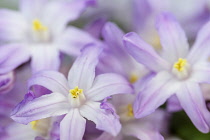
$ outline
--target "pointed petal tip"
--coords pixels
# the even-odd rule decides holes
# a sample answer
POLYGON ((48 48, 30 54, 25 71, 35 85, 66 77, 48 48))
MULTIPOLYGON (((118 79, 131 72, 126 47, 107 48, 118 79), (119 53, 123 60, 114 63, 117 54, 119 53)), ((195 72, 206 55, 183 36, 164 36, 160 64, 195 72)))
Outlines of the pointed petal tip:
POLYGON ((155 26, 156 24, 156 28, 158 28, 161 24, 171 22, 175 22, 176 20, 176 19, 172 14, 165 12, 162 13, 157 16, 155 26))

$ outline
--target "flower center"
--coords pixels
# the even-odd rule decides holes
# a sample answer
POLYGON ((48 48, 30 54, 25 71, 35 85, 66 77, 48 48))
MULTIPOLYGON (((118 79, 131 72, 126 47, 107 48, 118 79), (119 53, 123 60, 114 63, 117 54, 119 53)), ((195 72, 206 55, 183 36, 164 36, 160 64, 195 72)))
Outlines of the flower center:
POLYGON ((34 121, 30 122, 31 127, 34 131, 35 130, 37 129, 37 125, 39 120, 34 121))
POLYGON ((69 92, 69 100, 72 107, 78 107, 82 105, 85 101, 86 99, 83 93, 83 89, 79 89, 79 88, 77 85, 74 89, 70 89, 69 92))
POLYGON ((133 109, 132 105, 130 103, 127 107, 127 116, 129 117, 133 117, 134 116, 133 109))
POLYGON ((33 30, 36 31, 41 32, 46 31, 49 29, 47 27, 42 24, 40 20, 36 19, 34 19, 33 22, 33 30))
POLYGON ((180 59, 176 62, 175 63, 173 67, 175 68, 180 72, 184 71, 187 63, 187 60, 186 59, 178 58, 180 59))
POLYGON ((131 74, 129 79, 130 83, 134 83, 138 80, 138 76, 137 75, 132 73, 133 74, 131 74))
POLYGON ((32 29, 31 34, 30 38, 31 36, 31 41, 36 42, 34 43, 38 43, 49 42, 50 40, 50 33, 48 27, 43 24, 39 19, 34 19, 32 22, 32 29))
POLYGON ((176 75, 177 78, 182 80, 183 79, 187 78, 189 76, 189 72, 190 66, 187 60, 182 58, 179 58, 177 62, 174 63, 172 71, 173 74, 176 75))
POLYGON ((74 89, 69 90, 70 95, 71 93, 72 98, 78 98, 80 94, 83 94, 83 89, 79 89, 77 85, 74 89))

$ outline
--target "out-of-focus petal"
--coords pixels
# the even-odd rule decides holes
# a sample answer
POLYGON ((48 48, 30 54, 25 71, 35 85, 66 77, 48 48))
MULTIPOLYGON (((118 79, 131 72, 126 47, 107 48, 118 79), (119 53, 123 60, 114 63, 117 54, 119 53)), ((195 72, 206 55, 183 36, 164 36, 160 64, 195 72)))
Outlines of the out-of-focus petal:
POLYGON ((53 48, 53 46, 45 46, 43 43, 42 45, 44 46, 33 46, 31 49, 31 53, 32 57, 31 64, 33 73, 35 73, 42 70, 58 70, 60 65, 59 50, 57 48, 53 48))
POLYGON ((53 31, 56 34, 63 30, 67 24, 69 22, 77 19, 84 11, 87 7, 92 6, 96 4, 96 0, 78 0, 68 1, 62 0, 64 1, 51 1, 45 8, 43 14, 43 19, 46 24, 55 28, 53 31))
POLYGON ((125 56, 120 59, 124 59, 123 60, 127 58, 128 54, 125 50, 123 44, 122 38, 124 34, 122 30, 120 30, 119 26, 118 28, 116 24, 109 22, 107 22, 104 26, 102 31, 102 35, 104 39, 104 40, 109 47, 110 47, 111 51, 113 51, 116 56, 117 54, 117 57, 121 57, 122 55, 125 56))
POLYGON ((27 125, 19 124, 15 122, 11 123, 10 124, 10 125, 6 127, 6 135, 1 139, 1 134, 0 136, 0 140, 30 140, 34 140, 34 139, 38 134, 37 132, 32 129, 30 125, 27 125))
POLYGON ((19 123, 26 124, 30 123, 29 122, 45 118, 53 116, 57 116, 62 115, 68 113, 69 109, 69 105, 66 98, 63 94, 59 93, 52 93, 50 94, 41 96, 41 97, 30 100, 24 100, 18 105, 16 107, 13 111, 11 117, 14 120, 19 123))
POLYGON ((149 81, 145 87, 138 95, 134 103, 134 109, 135 117, 137 118, 141 118, 150 114, 156 110, 160 105, 164 104, 165 101, 173 94, 174 94, 177 89, 178 87, 179 89, 180 84, 172 79, 171 75, 167 72, 163 71, 163 72, 158 73, 154 78, 149 81))
POLYGON ((60 51, 69 55, 77 56, 81 53, 81 49, 86 45, 92 43, 100 43, 96 39, 86 32, 79 29, 75 27, 71 26, 64 31, 64 32, 57 40, 57 45, 60 51))
POLYGON ((95 139, 98 140, 122 140, 122 136, 120 135, 119 135, 115 137, 110 134, 106 132, 104 132, 97 138, 95 139))
POLYGON ((184 84, 183 84, 182 88, 176 94, 179 100, 181 105, 193 123, 197 128, 199 130, 204 133, 208 133, 209 131, 209 126, 210 122, 209 120, 210 116, 210 112, 207 110, 204 98, 203 99, 202 93, 198 84, 197 83, 189 82, 184 84))
POLYGON ((122 76, 117 74, 111 73, 106 73, 108 74, 104 74, 98 75, 95 79, 95 80, 91 89, 87 91, 86 95, 89 100, 97 101, 102 100, 107 97, 113 95, 123 93, 133 93, 133 90, 131 86, 127 80, 122 76))
POLYGON ((167 102, 167 111, 172 112, 177 112, 181 110, 182 110, 182 108, 178 99, 176 96, 177 95, 174 95, 170 97, 167 102))
POLYGON ((21 14, 21 13, 15 11, 3 9, 1 9, 0 12, 0 39, 2 44, 2 42, 13 41, 18 41, 23 40, 25 36, 25 32, 27 28, 27 23, 24 18, 21 14))
POLYGON ((38 18, 38 14, 39 16, 42 11, 43 13, 43 10, 49 0, 35 0, 31 1, 27 0, 20 0, 20 4, 19 7, 21 12, 24 16, 30 20, 32 20, 32 18, 38 18))
POLYGON ((113 135, 113 136, 117 136, 121 128, 121 125, 117 117, 110 112, 105 111, 107 110, 100 109, 100 103, 96 102, 88 102, 87 104, 82 107, 80 111, 81 115, 89 120, 93 121, 96 125, 96 128, 100 130, 103 130, 113 135))
POLYGON ((85 127, 86 121, 80 114, 78 109, 72 109, 64 118, 61 122, 60 125, 60 139, 63 140, 82 140, 85 130, 85 127))
POLYGON ((29 60, 30 56, 30 55, 29 51, 25 47, 20 44, 11 44, 9 45, 4 45, 0 47, 0 53, 1 51, 0 60, 0 74, 3 74, 9 72, 13 70, 17 67, 29 60))
POLYGON ((39 72, 33 75, 31 79, 28 82, 28 86, 29 88, 34 85, 39 85, 44 87, 52 91, 53 92, 57 92, 61 93, 65 95, 66 92, 66 96, 68 94, 69 90, 67 80, 64 75, 58 72, 54 71, 42 71, 40 72, 39 72))
POLYGON ((77 85, 80 89, 81 87, 84 91, 84 92, 92 86, 94 78, 95 78, 95 68, 98 62, 98 58, 102 50, 101 46, 95 45, 88 45, 82 50, 81 54, 76 60, 70 70, 68 75, 68 79, 70 88, 75 88, 77 85))
POLYGON ((127 34, 122 38, 124 38, 124 42, 126 49, 130 55, 140 63, 144 65, 148 68, 153 71, 158 71, 164 68, 167 68, 168 65, 166 61, 160 57, 150 45, 145 42, 135 33, 132 32, 127 34))
POLYGON ((147 127, 140 126, 140 124, 136 123, 132 123, 125 125, 122 131, 123 131, 124 134, 129 136, 133 136, 141 140, 164 140, 163 136, 156 130, 145 128, 147 127))
POLYGON ((194 64, 192 68, 191 76, 189 80, 190 81, 196 82, 199 83, 210 83, 210 74, 209 76, 210 70, 210 66, 209 62, 199 62, 195 64, 194 64))
POLYGON ((4 74, 0 75, 0 94, 3 94, 9 92, 13 87, 15 78, 14 77, 14 73, 12 72, 11 72, 4 74))
POLYGON ((193 64, 197 61, 201 60, 202 59, 207 59, 209 57, 210 51, 210 44, 209 46, 210 42, 210 22, 209 22, 205 25, 204 25, 198 33, 197 38, 188 56, 188 60, 193 64))
POLYGON ((189 50, 189 46, 185 33, 179 24, 173 16, 167 13, 162 13, 157 19, 156 26, 160 37, 162 48, 163 46, 163 56, 168 59, 169 59, 169 61, 173 62, 177 61, 178 58, 185 58, 189 50))
POLYGON ((97 18, 98 19, 92 21, 85 26, 84 30, 91 34, 93 37, 99 39, 101 36, 101 32, 104 25, 107 21, 107 18, 105 17, 101 17, 97 18))

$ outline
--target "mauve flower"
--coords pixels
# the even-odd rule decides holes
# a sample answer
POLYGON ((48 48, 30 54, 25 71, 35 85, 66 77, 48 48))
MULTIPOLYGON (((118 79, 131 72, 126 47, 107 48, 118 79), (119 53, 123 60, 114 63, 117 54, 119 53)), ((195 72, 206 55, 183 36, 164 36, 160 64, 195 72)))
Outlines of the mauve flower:
POLYGON ((150 80, 142 91, 138 95, 135 101, 134 106, 135 117, 140 118, 148 115, 153 112, 168 99, 171 95, 176 95, 182 107, 185 111, 193 123, 201 132, 205 133, 209 132, 210 119, 210 113, 207 109, 200 87, 200 83, 210 83, 210 68, 209 63, 207 60, 210 50, 209 44, 210 42, 210 23, 207 23, 199 32, 197 38, 193 47, 189 51, 189 46, 184 32, 172 15, 164 13, 160 15, 157 20, 156 26, 159 33, 160 38, 162 46, 162 52, 160 52, 160 55, 148 44, 143 41, 137 34, 133 33, 129 33, 124 36, 124 42, 127 50, 138 62, 143 64, 152 71, 156 73, 152 80, 150 80))
POLYGON ((71 28, 66 28, 67 24, 71 21, 77 19, 84 10, 89 6, 95 4, 95 0, 76 0, 72 1, 62 0, 58 1, 42 0, 35 0, 31 1, 27 0, 21 0, 19 5, 20 11, 14 11, 6 9, 1 9, 0 12, 0 40, 3 44, 6 43, 6 46, 2 45, 0 48, 0 52, 5 52, 0 58, 0 73, 4 73, 8 72, 12 70, 21 64, 27 61, 31 58, 31 64, 33 72, 45 69, 52 70, 58 70, 60 65, 60 61, 59 54, 60 51, 66 53, 70 55, 75 55, 75 52, 79 52, 81 48, 74 46, 74 42, 71 42, 71 37, 75 36, 69 32, 71 28))
POLYGON ((122 75, 126 77, 131 83, 135 83, 138 79, 147 73, 147 72, 144 66, 136 62, 127 52, 124 47, 122 39, 124 34, 124 33, 116 24, 109 22, 107 22, 104 26, 102 30, 102 36, 104 40, 103 43, 105 44, 106 48, 103 54, 100 59, 99 63, 98 70, 102 72, 114 72, 122 75), (111 58, 111 62, 110 60, 111 58))
POLYGON ((186 32, 188 37, 191 39, 195 39, 196 35, 198 31, 209 19, 209 10, 207 10, 207 4, 206 0, 175 0, 177 1, 169 0, 146 0, 148 1, 142 0, 132 0, 133 12, 133 30, 139 34, 146 42, 153 45, 153 47, 161 47, 159 46, 160 44, 159 37, 154 27, 155 19, 157 15, 164 11, 171 12, 178 20, 179 21, 186 32))
POLYGON ((47 137, 50 126, 50 120, 46 119, 42 119, 42 120, 31 122, 30 124, 26 125, 20 124, 15 122, 11 122, 8 126, 4 127, 4 131, 3 135, 0 135, 0 140, 32 140, 39 136, 47 137))
MULTIPOLYGON (((133 103, 135 98, 135 94, 127 94, 123 95, 117 95, 113 96, 111 101, 110 101, 114 106, 116 109, 116 111, 119 115, 122 126, 120 133, 116 136, 111 135, 106 132, 102 133, 96 140, 122 140, 126 138, 124 137, 132 136, 142 140, 162 140, 164 139, 159 132, 164 125, 164 123, 167 123, 165 112, 162 110, 158 110, 154 113, 144 118, 138 119, 134 118, 133 109, 133 103)), ((114 107, 110 106, 112 104, 107 103, 107 107, 109 104, 109 108, 111 109, 114 107)))
POLYGON ((95 77, 95 68, 98 62, 98 58, 103 48, 94 45, 90 45, 85 47, 82 51, 80 56, 76 60, 71 69, 68 76, 68 82, 66 79, 61 73, 53 71, 43 71, 39 73, 35 74, 29 82, 29 88, 33 85, 42 85, 53 92, 50 94, 41 96, 41 97, 30 100, 23 100, 14 110, 11 117, 14 120, 20 123, 27 124, 32 121, 53 116, 57 116, 66 114, 60 124, 60 140, 67 140, 72 139, 81 140, 83 136, 85 129, 86 120, 84 118, 92 121, 96 124, 96 128, 103 130, 112 134, 113 135, 117 135, 121 127, 119 120, 110 112, 105 111, 107 110, 100 109, 100 101, 107 97, 115 94, 124 93, 131 93, 132 89, 130 85, 125 78, 119 75, 112 73, 102 74, 95 77))

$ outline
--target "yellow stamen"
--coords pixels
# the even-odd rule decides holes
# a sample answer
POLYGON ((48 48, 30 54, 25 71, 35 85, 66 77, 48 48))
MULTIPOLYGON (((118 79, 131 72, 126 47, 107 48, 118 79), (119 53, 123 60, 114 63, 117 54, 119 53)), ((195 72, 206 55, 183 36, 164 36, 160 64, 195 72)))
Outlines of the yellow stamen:
POLYGON ((69 93, 73 96, 71 97, 76 98, 80 95, 78 94, 81 94, 83 93, 83 89, 79 89, 77 85, 74 89, 69 90, 69 93))
POLYGON ((37 125, 39 120, 34 121, 30 122, 32 129, 35 130, 37 129, 37 125))
POLYGON ((34 20, 33 21, 33 30, 38 31, 46 31, 47 29, 47 27, 42 24, 40 20, 36 19, 34 20))
POLYGON ((175 62, 173 67, 175 68, 180 72, 182 72, 184 70, 187 63, 187 60, 186 59, 178 58, 180 59, 176 62, 175 62))
POLYGON ((133 109, 132 105, 130 103, 127 107, 128 113, 127 111, 127 115, 130 117, 133 117, 134 116, 133 109))
POLYGON ((138 80, 138 76, 135 74, 131 74, 130 79, 129 78, 130 83, 134 83, 138 80))

